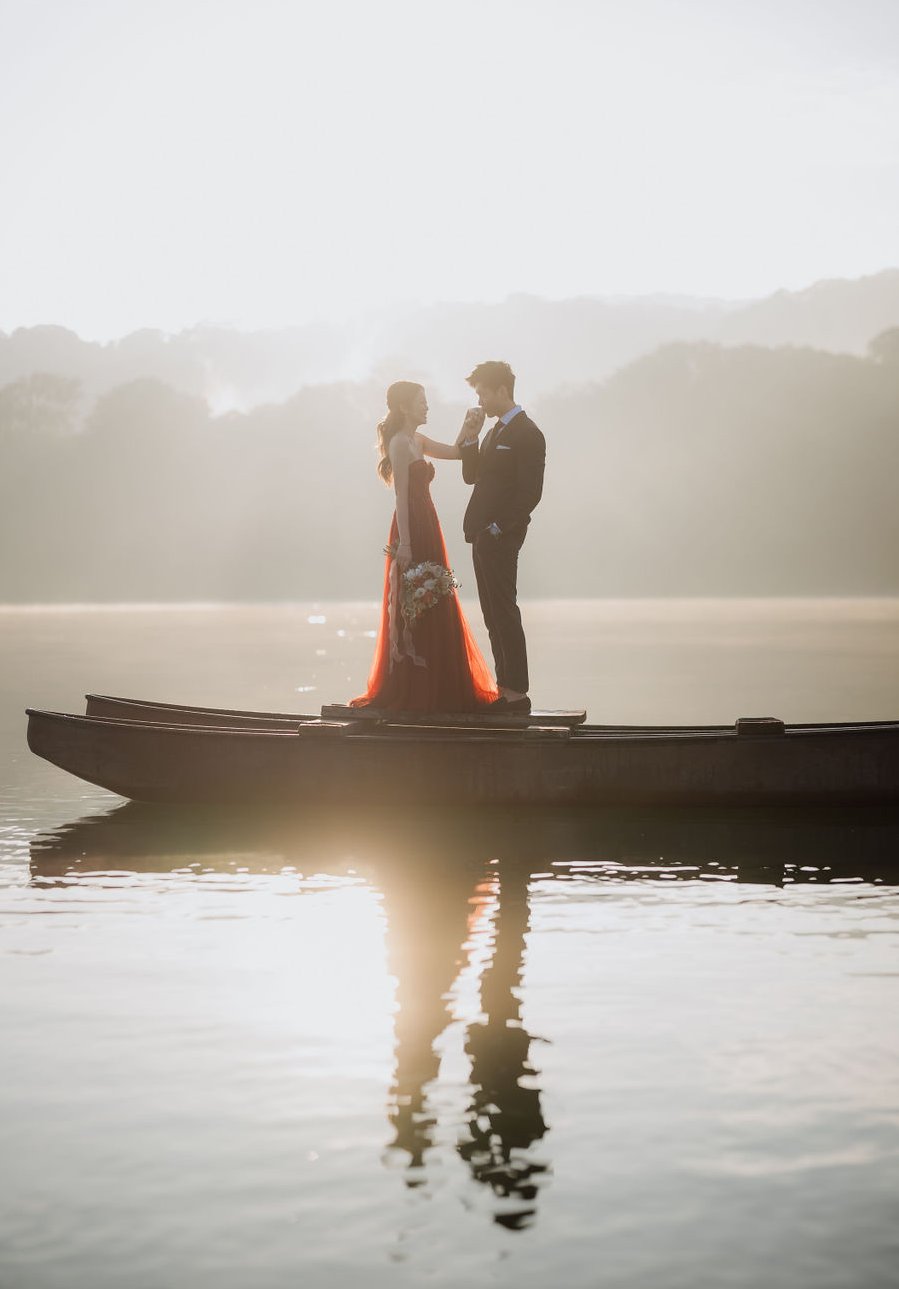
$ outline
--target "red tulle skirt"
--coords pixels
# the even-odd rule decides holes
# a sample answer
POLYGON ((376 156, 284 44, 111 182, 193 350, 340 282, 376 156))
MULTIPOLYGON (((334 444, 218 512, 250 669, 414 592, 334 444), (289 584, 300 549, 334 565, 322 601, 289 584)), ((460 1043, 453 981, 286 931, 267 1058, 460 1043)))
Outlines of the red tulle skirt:
MULTIPOLYGON (((474 712, 494 700, 499 693, 464 616, 455 590, 407 625, 400 614, 397 575, 392 557, 387 556, 380 625, 366 693, 350 701, 352 706, 369 706, 399 711, 474 712)), ((416 461, 409 468, 409 511, 412 564, 429 561, 449 568, 448 554, 429 489, 435 470, 430 462, 416 461)), ((398 542, 398 525, 394 514, 387 545, 398 542)))

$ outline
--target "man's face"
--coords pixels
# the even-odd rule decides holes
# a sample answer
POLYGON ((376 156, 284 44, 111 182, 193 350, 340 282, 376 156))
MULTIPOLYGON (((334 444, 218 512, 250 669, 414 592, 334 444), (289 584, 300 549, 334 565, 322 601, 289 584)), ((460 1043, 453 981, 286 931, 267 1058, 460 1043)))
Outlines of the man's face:
POLYGON ((483 409, 487 417, 492 417, 500 415, 502 409, 508 401, 508 392, 502 387, 498 389, 479 383, 474 387, 479 406, 483 409))

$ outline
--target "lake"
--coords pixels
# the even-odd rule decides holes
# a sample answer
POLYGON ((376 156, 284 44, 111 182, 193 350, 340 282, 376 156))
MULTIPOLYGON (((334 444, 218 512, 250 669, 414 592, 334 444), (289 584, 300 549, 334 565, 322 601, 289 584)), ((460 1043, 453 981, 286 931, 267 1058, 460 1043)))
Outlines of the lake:
MULTIPOLYGON (((345 810, 300 815, 137 807, 67 776, 27 752, 24 706, 81 711, 85 691, 216 706, 308 712, 363 690, 378 616, 374 603, 0 608, 0 1020, 5 1047, 0 1097, 0 1284, 15 1289, 86 1286, 108 1289, 447 1286, 860 1289, 894 1285, 899 1252, 895 1205, 899 1176, 899 812, 884 810, 619 810, 567 812, 389 809, 358 811, 348 782, 345 810)), ((790 721, 882 719, 899 715, 899 601, 893 600, 540 601, 525 605, 535 704, 588 709, 588 719, 608 723, 727 723, 742 715, 774 715, 790 721)))

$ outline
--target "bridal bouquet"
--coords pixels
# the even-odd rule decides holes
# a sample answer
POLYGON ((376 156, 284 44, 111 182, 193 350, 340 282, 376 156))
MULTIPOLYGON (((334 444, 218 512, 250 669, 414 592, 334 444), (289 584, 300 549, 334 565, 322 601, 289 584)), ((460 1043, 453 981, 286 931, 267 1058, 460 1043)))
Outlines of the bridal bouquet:
MULTIPOLYGON (((402 574, 401 603, 402 615, 407 624, 411 624, 426 611, 434 606, 443 598, 460 586, 450 569, 431 561, 424 561, 416 565, 411 566, 402 574)), ((386 552, 395 558, 396 548, 386 548, 386 552)))
POLYGON ((452 593, 459 585, 450 569, 436 563, 425 561, 406 570, 403 576, 402 601, 401 607, 403 616, 407 623, 411 623, 428 609, 434 607, 440 599, 452 593))

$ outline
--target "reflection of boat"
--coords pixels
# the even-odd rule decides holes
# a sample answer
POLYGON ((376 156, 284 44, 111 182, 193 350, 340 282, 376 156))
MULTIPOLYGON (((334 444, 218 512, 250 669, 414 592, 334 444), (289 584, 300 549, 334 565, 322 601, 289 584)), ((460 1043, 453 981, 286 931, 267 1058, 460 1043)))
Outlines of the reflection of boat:
POLYGON ((461 812, 451 807, 396 810, 393 805, 338 813, 326 807, 295 814, 230 808, 177 807, 163 812, 144 804, 130 803, 35 836, 31 844, 31 871, 37 879, 114 869, 126 871, 171 871, 199 859, 206 868, 246 867, 251 871, 281 871, 287 864, 305 872, 335 872, 402 863, 410 881, 440 864, 469 865, 473 857, 500 856, 532 873, 564 873, 574 869, 583 876, 615 880, 690 880, 702 877, 757 881, 899 880, 899 809, 854 807, 802 809, 790 807, 716 808, 613 808, 564 811, 481 809, 461 812))
POLYGON ((554 724, 462 718, 464 725, 433 716, 401 721, 356 718, 348 708, 347 719, 293 718, 278 714, 214 712, 97 699, 129 712, 128 718, 29 711, 28 741, 32 751, 76 776, 134 800, 170 803, 242 803, 345 806, 411 799, 427 804, 597 805, 618 803, 781 802, 805 803, 899 801, 899 722, 787 726, 776 720, 740 720, 732 727, 608 727, 576 724, 582 714, 548 713, 554 724))

